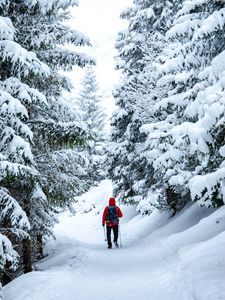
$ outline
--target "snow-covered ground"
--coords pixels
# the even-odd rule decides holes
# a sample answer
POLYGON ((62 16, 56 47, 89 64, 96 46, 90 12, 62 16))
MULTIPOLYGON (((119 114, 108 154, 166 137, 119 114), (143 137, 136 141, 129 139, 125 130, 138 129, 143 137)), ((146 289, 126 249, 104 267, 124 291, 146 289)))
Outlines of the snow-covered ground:
POLYGON ((149 216, 136 215, 134 208, 121 206, 124 216, 121 226, 122 248, 107 249, 101 224, 101 213, 111 193, 111 185, 110 181, 103 181, 99 187, 93 189, 82 197, 86 201, 74 206, 78 213, 74 215, 67 211, 60 216, 60 223, 56 225, 55 230, 56 240, 49 241, 46 246, 47 257, 37 264, 38 271, 23 275, 4 287, 4 300, 113 300, 117 299, 126 300, 225 300, 225 207, 218 210, 200 208, 195 204, 191 205, 174 218, 170 219, 168 214, 156 211, 149 216))

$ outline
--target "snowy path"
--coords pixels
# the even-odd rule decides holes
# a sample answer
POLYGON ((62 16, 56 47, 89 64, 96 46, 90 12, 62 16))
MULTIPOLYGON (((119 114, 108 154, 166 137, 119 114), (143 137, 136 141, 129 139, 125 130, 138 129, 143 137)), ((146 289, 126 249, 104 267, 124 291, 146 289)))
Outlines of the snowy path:
MULTIPOLYGON (((59 300, 65 299, 72 300, 88 300, 92 299, 97 300, 114 300, 118 298, 122 300, 135 300, 140 299, 145 300, 149 299, 154 300, 164 299, 169 300, 192 300, 187 292, 178 258, 174 252, 167 248, 161 243, 155 243, 150 246, 141 242, 137 245, 126 245, 126 239, 124 242, 126 247, 118 249, 107 249, 103 239, 103 235, 100 226, 95 224, 96 220, 95 216, 82 215, 78 217, 63 218, 61 224, 56 226, 57 242, 50 242, 49 248, 52 248, 52 253, 44 260, 38 264, 38 268, 44 271, 25 275, 27 280, 21 280, 21 284, 17 284, 18 291, 16 300, 59 300)), ((10 297, 10 286, 6 294, 6 300, 15 300, 10 297)), ((15 290, 15 285, 11 287, 15 290)))
POLYGON ((55 230, 56 240, 49 241, 46 246, 47 257, 35 265, 40 271, 25 274, 4 287, 4 300, 141 300, 225 300, 224 280, 225 276, 225 258, 224 254, 225 240, 225 207, 218 210, 212 210, 200 208, 196 205, 192 205, 179 215, 172 219, 168 219, 168 214, 162 214, 156 211, 149 216, 135 216, 134 208, 122 207, 124 215, 121 225, 123 248, 117 249, 107 249, 104 239, 101 223, 101 213, 105 204, 105 200, 111 195, 110 183, 104 182, 98 188, 94 188, 89 194, 85 195, 85 200, 91 200, 82 202, 80 214, 73 216, 67 211, 60 216, 60 223, 56 225, 55 230), (83 214, 81 209, 87 211, 93 206, 93 202, 96 208, 88 213, 83 214))

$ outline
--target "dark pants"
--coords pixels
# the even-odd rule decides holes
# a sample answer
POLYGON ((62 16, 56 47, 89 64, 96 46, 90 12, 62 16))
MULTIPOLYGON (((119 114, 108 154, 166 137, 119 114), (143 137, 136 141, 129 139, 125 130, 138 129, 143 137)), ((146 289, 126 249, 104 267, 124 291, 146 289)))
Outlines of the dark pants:
POLYGON ((116 226, 106 226, 107 232, 107 238, 108 246, 112 247, 110 246, 112 246, 111 237, 111 230, 113 230, 114 237, 113 241, 116 242, 117 242, 118 238, 118 225, 114 225, 116 226))

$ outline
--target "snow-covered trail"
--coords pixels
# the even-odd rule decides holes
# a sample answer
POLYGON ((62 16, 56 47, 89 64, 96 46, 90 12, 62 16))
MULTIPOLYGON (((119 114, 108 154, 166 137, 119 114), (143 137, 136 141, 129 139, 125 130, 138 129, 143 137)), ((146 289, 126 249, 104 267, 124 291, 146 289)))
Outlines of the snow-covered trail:
POLYGON ((165 259, 161 250, 156 248, 149 251, 143 251, 139 248, 110 251, 106 250, 100 250, 96 248, 88 249, 81 265, 76 263, 76 256, 70 264, 71 270, 67 268, 66 277, 64 271, 63 279, 60 277, 60 283, 61 289, 56 298, 55 291, 59 284, 55 282, 53 289, 52 296, 48 292, 48 298, 41 296, 42 299, 62 299, 64 296, 67 299, 77 299, 81 300, 96 299, 104 299, 113 300, 117 297, 124 300, 135 299, 149 299, 150 294, 152 300, 167 299, 189 299, 186 292, 181 279, 180 269, 175 257, 165 259))
POLYGON ((123 248, 107 249, 101 224, 101 213, 111 193, 109 182, 104 182, 98 187, 84 195, 85 201, 80 201, 81 205, 74 208, 79 212, 74 216, 68 211, 61 214, 59 223, 55 227, 56 240, 49 240, 45 250, 48 256, 36 264, 37 271, 23 275, 4 287, 4 300, 141 300, 225 300, 224 280, 225 276, 225 258, 224 254, 225 240, 225 206, 218 210, 211 210, 192 205, 170 220, 168 214, 155 211, 149 216, 136 215, 134 207, 121 207, 124 214, 121 223, 121 228, 123 248))
POLYGON ((138 244, 128 244, 129 236, 129 232, 124 233, 124 248, 115 249, 107 249, 104 240, 103 232, 99 223, 95 223, 101 217, 90 214, 69 217, 68 212, 66 218, 65 214, 61 219, 61 223, 57 225, 55 231, 58 240, 49 242, 48 250, 53 252, 36 266, 43 271, 35 272, 23 276, 26 280, 17 279, 22 284, 12 285, 13 293, 9 285, 5 292, 5 296, 7 300, 15 300, 10 294, 15 295, 15 288, 18 289, 16 300, 59 300, 65 299, 72 300, 88 300, 92 299, 101 300, 114 300, 118 298, 122 300, 135 300, 140 299, 145 300, 149 299, 154 300, 164 299, 169 300, 191 300, 184 282, 180 264, 178 259, 176 253, 165 247, 163 243, 156 242, 151 245, 143 243, 139 240, 138 244))

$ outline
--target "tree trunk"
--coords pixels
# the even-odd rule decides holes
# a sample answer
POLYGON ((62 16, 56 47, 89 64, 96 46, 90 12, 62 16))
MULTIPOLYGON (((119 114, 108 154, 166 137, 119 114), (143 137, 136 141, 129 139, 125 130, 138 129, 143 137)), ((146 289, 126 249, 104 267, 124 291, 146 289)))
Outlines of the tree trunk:
MULTIPOLYGON (((0 273, 0 281, 2 284, 3 285, 7 284, 12 280, 10 276, 10 269, 12 265, 10 261, 6 260, 6 262, 3 269, 0 273)), ((9 218, 5 218, 0 225, 1 226, 7 228, 12 228, 11 220, 9 218)), ((13 236, 11 231, 7 231, 6 236, 11 242, 13 245, 13 236)))
POLYGON ((42 259, 44 257, 43 250, 43 244, 42 235, 38 235, 37 238, 37 247, 38 255, 38 259, 42 259))
POLYGON ((8 261, 7 260, 3 270, 0 274, 0 283, 2 283, 2 285, 8 284, 8 283, 12 281, 12 277, 11 279, 9 271, 11 266, 11 262, 8 261))
POLYGON ((170 187, 169 186, 166 190, 166 197, 167 205, 171 208, 172 208, 174 212, 173 215, 175 215, 177 211, 177 206, 179 202, 180 196, 179 198, 179 194, 178 194, 170 187))
POLYGON ((23 259, 24 269, 24 273, 27 273, 32 271, 32 263, 31 246, 31 240, 29 239, 24 239, 23 242, 23 259))
POLYGON ((0 300, 3 300, 2 288, 1 281, 0 284, 0 300))

